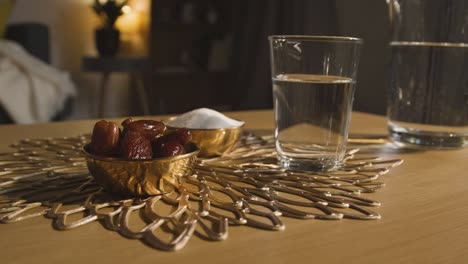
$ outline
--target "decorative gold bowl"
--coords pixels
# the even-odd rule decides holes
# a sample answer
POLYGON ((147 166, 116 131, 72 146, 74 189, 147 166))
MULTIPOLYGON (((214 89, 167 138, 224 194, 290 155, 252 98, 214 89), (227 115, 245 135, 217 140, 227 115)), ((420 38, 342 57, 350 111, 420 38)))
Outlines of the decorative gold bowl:
MULTIPOLYGON (((221 156, 230 152, 235 148, 236 144, 240 138, 242 134, 244 125, 230 128, 208 129, 198 129, 186 128, 191 131, 192 137, 192 141, 200 147, 200 151, 198 156, 202 158, 208 158, 212 157, 221 156)), ((167 128, 168 132, 175 130, 180 128, 178 127, 173 127, 168 125, 167 128)))
POLYGON ((191 171, 193 166, 197 159, 197 155, 200 149, 197 145, 192 143, 189 145, 191 150, 189 153, 173 157, 161 158, 157 158, 149 160, 126 160, 119 158, 98 156, 93 154, 88 151, 90 145, 85 145, 82 150, 84 154, 90 174, 95 178, 96 182, 106 190, 110 192, 128 195, 144 196, 157 195, 170 192, 179 186, 181 182, 181 178, 187 175, 191 171))

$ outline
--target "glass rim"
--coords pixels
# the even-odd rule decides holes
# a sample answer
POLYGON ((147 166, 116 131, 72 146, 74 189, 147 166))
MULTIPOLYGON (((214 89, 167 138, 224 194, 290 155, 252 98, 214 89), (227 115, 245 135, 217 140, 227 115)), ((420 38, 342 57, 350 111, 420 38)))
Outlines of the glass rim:
POLYGON ((361 44, 363 43, 363 39, 354 37, 342 36, 337 36, 315 35, 271 35, 267 37, 269 40, 282 39, 302 40, 307 41, 312 41, 333 42, 347 42, 361 44))

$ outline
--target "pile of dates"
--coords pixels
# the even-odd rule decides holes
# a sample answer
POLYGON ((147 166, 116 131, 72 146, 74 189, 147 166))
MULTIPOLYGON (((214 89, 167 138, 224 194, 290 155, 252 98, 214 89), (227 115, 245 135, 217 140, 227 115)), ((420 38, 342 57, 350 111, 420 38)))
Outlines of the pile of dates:
POLYGON ((90 152, 96 155, 110 157, 117 157, 129 160, 143 160, 162 157, 171 157, 187 153, 189 149, 188 144, 192 137, 190 131, 184 128, 181 128, 169 134, 165 134, 166 127, 163 122, 152 120, 135 120, 128 118, 122 122, 123 131, 116 123, 103 120, 96 123, 93 130, 89 147, 90 152))

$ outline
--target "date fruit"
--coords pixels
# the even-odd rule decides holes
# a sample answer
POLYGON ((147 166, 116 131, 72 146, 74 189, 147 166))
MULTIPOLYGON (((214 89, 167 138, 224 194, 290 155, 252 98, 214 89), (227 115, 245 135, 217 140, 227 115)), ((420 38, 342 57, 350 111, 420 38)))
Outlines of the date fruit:
POLYGON ((132 160, 139 160, 152 159, 153 155, 152 146, 150 141, 144 136, 140 133, 130 130, 125 133, 121 141, 120 148, 120 157, 125 159, 132 160))
POLYGON ((171 141, 163 143, 156 149, 155 156, 158 157, 173 157, 179 155, 185 154, 187 152, 186 151, 183 145, 176 141, 171 141))
POLYGON ((152 142, 153 152, 157 157, 172 157, 178 155, 184 154, 187 152, 184 146, 192 139, 191 133, 188 129, 182 128, 170 134, 167 134, 158 138, 152 142))
POLYGON ((104 120, 101 120, 95 124, 92 134, 91 138, 90 149, 93 154, 105 156, 113 156, 118 153, 119 145, 120 130, 117 124, 113 122, 109 122, 104 120))
POLYGON ((172 157, 187 153, 187 148, 191 147, 187 144, 193 139, 190 130, 183 128, 178 129, 170 134, 163 135, 166 129, 165 123, 153 120, 135 120, 131 118, 127 118, 122 123, 123 131, 120 130, 117 124, 103 120, 96 123, 94 127, 90 145, 90 151, 97 155, 112 157, 117 157, 128 160, 144 160, 161 157, 172 157))
POLYGON ((157 147, 166 142, 173 141, 175 141, 182 145, 184 145, 188 143, 188 142, 192 140, 192 136, 190 130, 184 128, 180 128, 174 132, 167 134, 156 139, 153 145, 153 146, 157 147))
POLYGON ((133 118, 132 119, 131 117, 126 119, 120 124, 125 128, 129 123, 134 122, 133 118))
POLYGON ((192 136, 191 131, 185 128, 181 128, 172 133, 168 135, 170 135, 181 144, 184 145, 191 141, 192 140, 192 136))
POLYGON ((138 120, 134 121, 130 118, 125 120, 122 124, 124 128, 124 133, 127 133, 127 131, 131 131, 138 132, 149 140, 153 140, 158 136, 162 134, 165 131, 166 127, 162 122, 154 120, 138 120))

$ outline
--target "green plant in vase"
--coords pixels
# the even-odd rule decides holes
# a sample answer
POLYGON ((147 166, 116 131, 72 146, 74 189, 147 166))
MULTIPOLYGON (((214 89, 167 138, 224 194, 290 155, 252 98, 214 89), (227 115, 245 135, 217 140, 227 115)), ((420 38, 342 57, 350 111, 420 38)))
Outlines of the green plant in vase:
POLYGON ((99 16, 103 23, 101 27, 97 28, 95 34, 96 47, 100 55, 105 57, 114 56, 118 51, 119 46, 120 42, 120 34, 119 30, 115 28, 115 23, 120 16, 124 14, 123 9, 126 4, 127 4, 128 0, 95 0, 92 6, 92 8, 97 15, 99 16))

